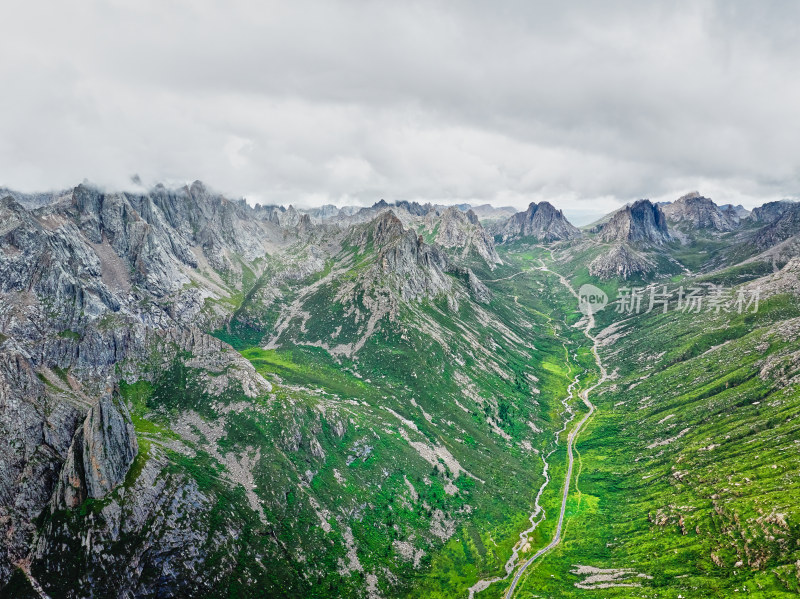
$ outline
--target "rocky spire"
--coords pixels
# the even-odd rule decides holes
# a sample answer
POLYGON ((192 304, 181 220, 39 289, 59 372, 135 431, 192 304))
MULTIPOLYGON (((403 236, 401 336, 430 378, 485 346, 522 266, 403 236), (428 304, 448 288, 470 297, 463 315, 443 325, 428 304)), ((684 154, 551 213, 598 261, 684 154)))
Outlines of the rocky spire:
POLYGON ((108 392, 89 411, 82 426, 75 433, 60 475, 56 491, 53 497, 53 509, 78 507, 86 498, 101 498, 123 481, 138 451, 138 446, 132 421, 124 402, 114 398, 108 392))
POLYGON ((530 237, 540 241, 554 241, 579 237, 582 233, 567 220, 562 211, 558 210, 548 202, 544 201, 538 204, 532 202, 526 211, 517 213, 505 221, 497 224, 492 230, 495 235, 499 235, 503 242, 525 237, 530 237))
POLYGON ((491 267, 501 262, 491 238, 486 232, 472 210, 465 212, 453 206, 445 210, 438 219, 431 218, 432 214, 428 214, 428 220, 426 224, 429 230, 433 230, 438 223, 438 227, 435 242, 445 248, 454 249, 459 253, 461 258, 467 258, 472 251, 482 258, 491 267))
POLYGON ((602 225, 599 231, 600 240, 607 242, 626 242, 645 245, 660 245, 671 240, 664 214, 659 206, 646 199, 636 201, 633 205, 624 207, 613 214, 609 221, 602 225))

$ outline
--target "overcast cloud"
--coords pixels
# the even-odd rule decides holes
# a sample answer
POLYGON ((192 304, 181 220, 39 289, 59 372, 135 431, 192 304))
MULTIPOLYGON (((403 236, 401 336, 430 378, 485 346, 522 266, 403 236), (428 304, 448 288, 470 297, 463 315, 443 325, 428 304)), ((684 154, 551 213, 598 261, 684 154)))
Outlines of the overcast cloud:
POLYGON ((579 223, 635 198, 672 199, 695 188, 719 202, 755 203, 799 194, 800 184, 800 2, 569 2, 380 2, 213 2, 206 0, 126 0, 43 2, 2 2, 0 46, 0 185, 29 191, 69 187, 85 179, 115 188, 130 186, 130 176, 137 172, 145 183, 203 180, 218 190, 255 201, 301 205, 371 203, 380 198, 525 206, 530 201, 551 200, 579 223))

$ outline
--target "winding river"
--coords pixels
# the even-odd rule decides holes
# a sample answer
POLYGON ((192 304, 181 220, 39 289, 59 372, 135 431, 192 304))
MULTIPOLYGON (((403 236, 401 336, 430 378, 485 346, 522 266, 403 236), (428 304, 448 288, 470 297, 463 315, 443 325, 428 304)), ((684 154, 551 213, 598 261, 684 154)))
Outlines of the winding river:
MULTIPOLYGON (((511 599, 521 578, 529 567, 539 558, 558 545, 562 537, 562 531, 574 462, 573 449, 576 440, 585 423, 595 412, 596 408, 589 399, 589 393, 605 381, 607 377, 607 372, 599 356, 597 339, 591 332, 595 325, 594 314, 588 314, 585 319, 583 333, 592 343, 592 352, 601 376, 594 385, 580 392, 579 396, 588 410, 581 420, 570 431, 567 438, 567 446, 568 466, 564 484, 559 517, 555 533, 551 541, 523 563, 514 571, 519 552, 524 545, 528 535, 547 517, 538 501, 550 480, 548 472, 549 466, 547 460, 556 450, 555 448, 542 459, 544 464, 543 473, 546 479, 539 490, 534 505, 534 509, 530 517, 531 527, 520 533, 520 541, 515 545, 511 556, 505 565, 506 576, 479 581, 469 589, 469 598, 474 599, 474 595, 495 583, 506 579, 514 573, 511 583, 505 595, 505 599, 511 599), (535 519, 542 512, 542 517, 536 521, 535 519)), ((556 433, 556 445, 560 436, 574 419, 574 413, 569 404, 580 376, 576 375, 569 386, 567 395, 562 402, 570 416, 566 420, 563 428, 556 433)), ((549 269, 543 264, 537 269, 556 275, 561 283, 578 300, 578 294, 564 276, 549 269)))

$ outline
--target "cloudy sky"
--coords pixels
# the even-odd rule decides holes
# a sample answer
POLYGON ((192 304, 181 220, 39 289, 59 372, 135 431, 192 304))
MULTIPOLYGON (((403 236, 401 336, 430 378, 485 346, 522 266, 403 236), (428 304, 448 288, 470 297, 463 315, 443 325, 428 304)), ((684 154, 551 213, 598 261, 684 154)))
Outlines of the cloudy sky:
POLYGON ((202 180, 218 190, 255 201, 301 205, 369 203, 381 198, 525 206, 529 201, 551 200, 579 223, 635 198, 672 199, 695 188, 719 202, 754 204, 800 194, 800 2, 570 2, 429 2, 333 1, 87 0, 39 2, 2 2, 0 46, 0 185, 31 191, 68 187, 85 179, 114 188, 126 187, 137 172, 145 183, 202 180))

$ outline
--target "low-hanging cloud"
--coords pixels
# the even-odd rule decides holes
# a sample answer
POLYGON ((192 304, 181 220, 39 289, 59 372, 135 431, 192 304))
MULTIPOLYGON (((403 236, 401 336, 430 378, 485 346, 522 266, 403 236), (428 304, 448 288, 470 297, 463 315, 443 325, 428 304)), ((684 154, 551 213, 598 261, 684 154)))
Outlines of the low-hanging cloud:
POLYGON ((86 178, 108 186, 125 187, 135 172, 147 183, 202 180, 227 193, 269 203, 370 203, 380 198, 486 202, 516 205, 547 198, 581 220, 640 196, 664 200, 697 188, 721 202, 752 203, 796 194, 800 177, 800 141, 795 130, 800 102, 800 5, 794 2, 579 2, 560 7, 545 2, 212 2, 208 0, 84 0, 74 3, 7 3, 0 11, 5 30, 0 39, 0 185, 29 190, 63 188, 86 178))

